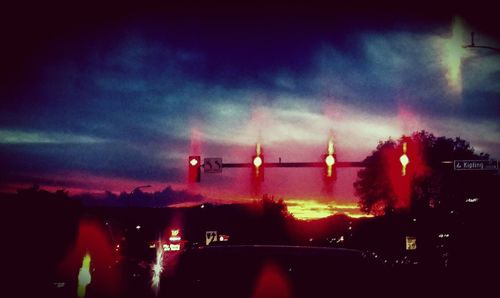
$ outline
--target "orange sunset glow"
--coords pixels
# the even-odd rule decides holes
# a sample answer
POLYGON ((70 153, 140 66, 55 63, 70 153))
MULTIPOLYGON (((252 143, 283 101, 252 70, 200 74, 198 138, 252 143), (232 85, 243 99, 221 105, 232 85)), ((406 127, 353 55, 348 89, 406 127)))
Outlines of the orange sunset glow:
POLYGON ((365 217, 373 217, 370 215, 362 214, 359 210, 359 206, 356 204, 339 204, 332 202, 325 203, 313 200, 303 199, 291 199, 289 200, 285 200, 289 214, 295 218, 301 220, 312 220, 324 218, 337 214, 346 214, 346 215, 354 218, 365 217))

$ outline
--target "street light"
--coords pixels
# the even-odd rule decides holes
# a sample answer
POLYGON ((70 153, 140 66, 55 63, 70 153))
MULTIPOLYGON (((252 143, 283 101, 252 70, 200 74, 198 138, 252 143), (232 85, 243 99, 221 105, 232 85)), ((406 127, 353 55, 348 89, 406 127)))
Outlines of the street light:
POLYGON ((480 45, 476 45, 474 41, 474 32, 471 32, 471 44, 467 45, 464 45, 463 48, 483 48, 493 50, 499 52, 500 52, 500 49, 498 48, 487 46, 480 45))
POLYGON ((131 194, 141 189, 142 188, 148 188, 152 186, 150 185, 142 185, 144 186, 139 186, 134 188, 131 192, 131 194))
POLYGON ((152 186, 150 185, 141 185, 143 186, 138 186, 136 187, 128 194, 127 199, 127 206, 130 207, 132 202, 132 196, 138 191, 142 188, 148 188, 152 186))

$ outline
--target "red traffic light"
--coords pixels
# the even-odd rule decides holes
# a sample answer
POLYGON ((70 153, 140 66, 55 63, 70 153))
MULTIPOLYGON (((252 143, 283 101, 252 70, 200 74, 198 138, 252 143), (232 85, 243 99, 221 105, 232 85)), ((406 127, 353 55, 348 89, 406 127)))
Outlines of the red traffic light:
POLYGON ((263 167, 264 163, 264 159, 262 149, 260 143, 256 143, 256 155, 252 157, 252 171, 253 171, 252 175, 255 181, 263 181, 264 179, 264 171, 263 167))
POLYGON ((263 162, 261 157, 260 156, 256 156, 255 158, 254 156, 253 163, 254 167, 258 168, 261 167, 261 166, 263 162))
POLYGON ((197 166, 199 162, 198 163, 198 159, 194 158, 192 158, 189 162, 191 166, 195 167, 196 166, 197 166))
POLYGON ((200 156, 189 156, 188 161, 188 181, 191 182, 200 182, 201 174, 201 160, 200 156))
POLYGON ((332 167, 335 163, 335 159, 333 155, 327 155, 325 159, 325 163, 328 167, 332 167))
POLYGON ((327 152, 327 154, 323 155, 323 160, 325 164, 325 178, 328 180, 334 180, 336 176, 336 167, 335 169, 336 158, 334 146, 333 137, 330 137, 328 141, 327 152))
POLYGON ((324 163, 324 177, 328 180, 335 180, 336 178, 336 169, 335 165, 337 161, 336 158, 336 154, 326 154, 324 155, 323 155, 322 159, 324 163))
POLYGON ((258 180, 259 181, 263 181, 264 179, 264 167, 263 169, 264 160, 262 155, 256 155, 258 156, 253 156, 252 161, 253 168, 252 166, 253 175, 254 179, 258 180))
POLYGON ((400 158, 400 160, 402 167, 402 176, 405 176, 406 174, 406 168, 410 161, 406 153, 407 153, 407 144, 405 141, 403 144, 403 153, 400 158))

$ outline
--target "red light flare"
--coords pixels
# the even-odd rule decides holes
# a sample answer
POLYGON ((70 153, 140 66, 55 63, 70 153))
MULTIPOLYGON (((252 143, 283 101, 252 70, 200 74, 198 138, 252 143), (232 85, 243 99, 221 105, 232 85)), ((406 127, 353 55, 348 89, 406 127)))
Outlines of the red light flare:
POLYGON ((184 226, 183 224, 184 220, 182 211, 176 208, 175 208, 171 211, 173 212, 170 220, 169 223, 163 231, 161 237, 161 238, 165 240, 169 240, 171 236, 178 237, 183 237, 183 231, 184 226))
POLYGON ((408 208, 410 204, 411 195, 413 183, 415 178, 426 174, 429 170, 425 163, 422 149, 422 145, 420 142, 409 137, 403 137, 395 147, 386 149, 383 154, 386 165, 387 176, 394 195, 396 200, 394 204, 396 208, 408 208), (403 167, 403 163, 406 163, 406 167, 403 167), (406 146, 406 154, 404 149, 406 146))
MULTIPOLYGON (((335 165, 336 161, 336 157, 334 145, 333 136, 331 136, 328 141, 327 146, 327 154, 322 156, 322 161, 324 164, 324 170, 323 181, 324 179, 323 192, 328 194, 332 194, 333 190, 333 181, 336 180, 336 170, 335 165)), ((332 132, 329 133, 332 135, 332 132)))
POLYGON ((199 192, 199 187, 197 184, 192 182, 199 182, 201 171, 200 169, 193 169, 201 166, 201 159, 196 162, 193 161, 192 157, 196 156, 200 156, 202 151, 202 139, 203 135, 202 131, 198 127, 202 126, 198 121, 194 121, 191 125, 190 146, 189 150, 190 156, 188 163, 188 175, 187 186, 191 191, 195 192, 199 192))
POLYGON ((260 195, 261 183, 264 179, 264 160, 263 151, 262 147, 260 143, 256 144, 255 156, 252 157, 252 169, 251 174, 252 192, 256 195, 260 195))
POLYGON ((325 157, 324 161, 327 167, 327 175, 328 177, 332 177, 333 175, 333 167, 336 161, 334 154, 335 153, 334 146, 333 137, 331 137, 328 142, 327 153, 326 157, 325 157))
POLYGON ((265 263, 256 281, 252 297, 254 298, 273 297, 278 297, 283 298, 292 297, 290 283, 285 272, 277 265, 271 262, 267 262, 269 263, 265 263))
POLYGON ((193 127, 191 128, 190 145, 190 151, 191 155, 200 155, 201 153, 202 136, 203 136, 202 132, 197 128, 198 124, 193 124, 193 127))
POLYGON ((417 131, 425 127, 422 122, 418 115, 409 110, 408 108, 400 105, 398 109, 397 117, 399 128, 400 126, 401 132, 408 132, 417 131))
MULTIPOLYGON (((74 246, 70 249, 66 255, 59 263, 56 269, 57 274, 67 280, 77 280, 83 257, 88 253, 92 258, 91 266, 92 280, 87 289, 88 290, 103 294, 105 296, 116 296, 119 290, 120 280, 118 269, 114 267, 116 258, 114 247, 109 238, 109 232, 98 222, 87 219, 81 219, 76 241, 74 246)), ((76 287, 73 292, 76 293, 76 287)))

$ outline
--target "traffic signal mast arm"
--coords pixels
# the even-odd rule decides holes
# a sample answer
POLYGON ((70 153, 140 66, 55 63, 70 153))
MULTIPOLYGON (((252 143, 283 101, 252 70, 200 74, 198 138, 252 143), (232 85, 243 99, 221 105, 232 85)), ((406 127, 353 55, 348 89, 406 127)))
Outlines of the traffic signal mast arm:
MULTIPOLYGON (((324 167, 326 163, 322 162, 292 162, 270 163, 266 162, 261 165, 261 167, 281 167, 285 168, 304 167, 324 167)), ((366 167, 366 162, 347 162, 335 161, 335 167, 366 167)), ((222 168, 249 168, 254 167, 253 163, 223 163, 222 168)))

